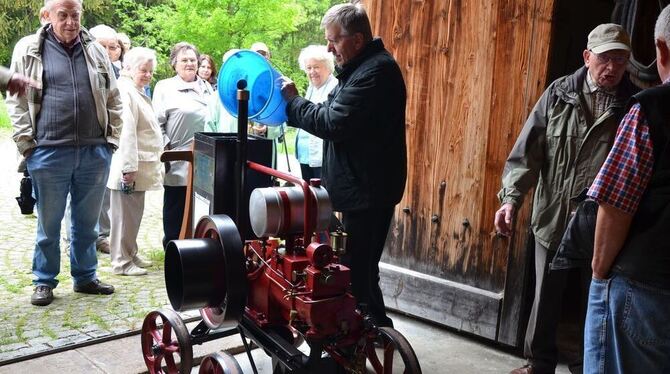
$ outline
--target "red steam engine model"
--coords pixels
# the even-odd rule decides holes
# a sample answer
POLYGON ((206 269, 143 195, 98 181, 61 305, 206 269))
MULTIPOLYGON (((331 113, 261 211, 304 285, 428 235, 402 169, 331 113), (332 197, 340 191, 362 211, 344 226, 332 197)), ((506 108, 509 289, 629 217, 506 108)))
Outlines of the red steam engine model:
MULTIPOLYGON (((258 373, 250 352, 250 340, 272 357, 273 373, 421 373, 420 365, 411 346, 399 332, 391 328, 377 327, 349 292, 350 270, 338 262, 338 256, 344 249, 346 234, 339 230, 328 234, 332 211, 327 192, 317 179, 307 183, 301 179, 247 160, 247 93, 244 81, 238 84, 239 117, 236 147, 235 194, 235 220, 224 214, 205 216, 197 223, 192 239, 178 240, 168 243, 165 259, 165 277, 168 296, 174 310, 181 311, 199 309, 202 320, 190 333, 178 314, 170 309, 155 310, 145 317, 141 335, 144 360, 150 373, 190 373, 193 363, 192 345, 239 333, 246 349, 253 372, 258 373), (250 172, 281 179, 294 186, 248 189, 250 172)), ((233 357, 224 353, 215 353, 205 357, 200 364, 200 373, 242 373, 241 368, 233 357)))

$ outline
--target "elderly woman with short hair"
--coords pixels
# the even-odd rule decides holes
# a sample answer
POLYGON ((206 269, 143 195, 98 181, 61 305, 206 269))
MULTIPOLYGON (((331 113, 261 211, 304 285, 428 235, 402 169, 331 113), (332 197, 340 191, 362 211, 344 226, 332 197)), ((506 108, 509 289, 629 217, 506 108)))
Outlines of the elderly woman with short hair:
POLYGON ((156 63, 155 51, 147 48, 137 47, 130 50, 125 57, 125 63, 118 82, 118 86, 123 106, 122 118, 124 124, 120 139, 119 147, 113 158, 107 187, 110 189, 111 221, 110 244, 112 267, 115 274, 134 276, 147 274, 145 268, 152 264, 138 257, 137 235, 144 211, 145 191, 161 189, 163 171, 160 155, 163 149, 162 134, 153 109, 151 101, 144 92, 144 87, 151 82, 156 63))
POLYGON ((120 74, 121 64, 123 57, 123 49, 118 39, 116 31, 109 26, 102 24, 93 27, 89 30, 90 34, 95 37, 96 41, 104 47, 106 48, 108 55, 113 66, 116 78, 118 78, 120 74))
MULTIPOLYGON (((163 130, 165 149, 180 150, 189 150, 193 141, 194 133, 203 131, 208 115, 208 105, 214 92, 210 84, 197 76, 199 54, 195 46, 181 41, 173 47, 170 54, 170 63, 177 74, 173 77, 159 81, 154 88, 153 103, 158 122, 163 130)), ((163 227, 164 231, 163 246, 165 247, 170 240, 178 239, 185 207, 186 191, 188 172, 188 163, 184 161, 174 161, 167 164, 164 185, 163 227)))
MULTIPOLYGON (((338 80, 333 76, 334 66, 334 56, 328 51, 326 46, 314 45, 310 45, 302 50, 299 56, 298 60, 300 68, 305 72, 310 83, 306 92, 305 98, 315 103, 320 103, 326 101, 330 92, 337 86, 338 80)), ((321 174, 323 143, 321 139, 299 128, 296 140, 296 157, 300 164, 302 177, 306 182, 313 178, 320 178, 321 174)))

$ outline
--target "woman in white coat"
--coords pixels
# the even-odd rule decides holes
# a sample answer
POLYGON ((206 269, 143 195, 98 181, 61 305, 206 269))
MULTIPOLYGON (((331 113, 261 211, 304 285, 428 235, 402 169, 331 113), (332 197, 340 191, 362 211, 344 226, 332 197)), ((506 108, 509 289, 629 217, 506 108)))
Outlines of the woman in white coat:
MULTIPOLYGON (((173 47, 170 54, 170 63, 177 74, 173 77, 159 81, 154 88, 153 103, 157 118, 163 132, 165 148, 172 150, 189 150, 193 141, 194 133, 203 131, 209 115, 208 105, 214 92, 210 84, 197 76, 199 54, 195 46, 181 41, 173 47)), ((174 161, 167 163, 164 181, 163 224, 164 233, 163 244, 164 249, 169 241, 178 239, 185 207, 188 172, 188 161, 174 161)))
POLYGON ((162 189, 163 169, 160 157, 163 147, 162 133, 152 106, 151 99, 145 95, 144 87, 150 83, 156 63, 155 51, 147 48, 137 47, 130 50, 125 57, 124 67, 118 81, 118 85, 123 105, 123 126, 118 149, 113 156, 108 184, 110 191, 111 221, 110 244, 112 267, 115 274, 128 275, 143 275, 148 272, 144 269, 152 264, 138 257, 137 235, 143 214, 145 201, 145 191, 162 189))
MULTIPOLYGON (((305 98, 315 103, 320 103, 326 101, 330 92, 337 86, 338 80, 333 76, 334 66, 334 56, 328 51, 326 46, 314 45, 310 45, 302 50, 299 56, 298 61, 301 69, 306 73, 310 83, 306 92, 305 98)), ((323 141, 319 138, 304 131, 299 128, 296 140, 296 157, 300 164, 302 178, 307 182, 312 178, 321 178, 321 172, 323 148, 323 141)))

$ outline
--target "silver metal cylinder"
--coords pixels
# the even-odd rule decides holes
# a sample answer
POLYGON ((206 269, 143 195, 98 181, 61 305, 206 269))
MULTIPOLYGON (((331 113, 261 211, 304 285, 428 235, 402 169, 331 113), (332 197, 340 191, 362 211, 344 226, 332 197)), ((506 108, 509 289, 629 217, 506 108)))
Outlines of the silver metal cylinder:
MULTIPOLYGON (((254 189, 251 194, 249 204, 249 213, 252 229, 258 237, 280 236, 281 235, 302 233, 304 229, 304 193, 300 186, 292 187, 275 187, 254 189)), ((315 232, 327 231, 332 213, 332 207, 326 190, 322 187, 311 186, 310 189, 314 204, 312 204, 314 210, 312 226, 315 232)))

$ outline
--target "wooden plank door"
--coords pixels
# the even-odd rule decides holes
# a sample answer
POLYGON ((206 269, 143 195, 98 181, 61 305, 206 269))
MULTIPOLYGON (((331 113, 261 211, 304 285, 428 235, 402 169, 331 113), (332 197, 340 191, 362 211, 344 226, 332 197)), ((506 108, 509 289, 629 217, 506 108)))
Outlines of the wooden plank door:
POLYGON ((382 261, 382 286, 388 307, 510 345, 518 345, 521 309, 526 281, 526 239, 530 204, 526 204, 517 217, 517 232, 512 240, 496 236, 493 230, 493 215, 499 204, 496 198, 503 164, 529 112, 546 84, 548 54, 551 36, 553 0, 490 0, 468 1, 446 0, 365 0, 365 4, 373 24, 374 34, 380 35, 401 66, 408 90, 407 118, 408 180, 403 200, 397 207, 382 261))

